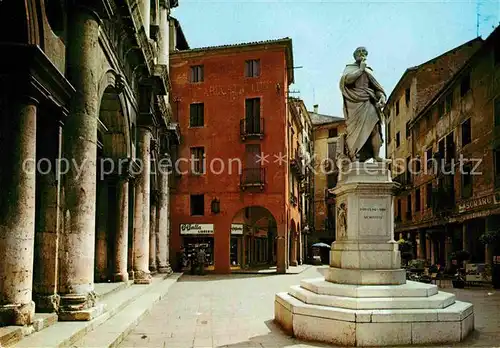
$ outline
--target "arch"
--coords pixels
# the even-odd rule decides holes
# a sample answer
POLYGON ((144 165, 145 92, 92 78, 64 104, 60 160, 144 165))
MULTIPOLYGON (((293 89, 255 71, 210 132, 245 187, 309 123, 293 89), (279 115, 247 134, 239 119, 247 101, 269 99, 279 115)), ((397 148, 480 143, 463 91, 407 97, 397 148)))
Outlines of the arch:
POLYGON ((118 158, 131 157, 131 142, 130 119, 125 96, 123 92, 123 79, 115 70, 108 70, 104 75, 100 82, 99 87, 100 102, 99 107, 99 113, 98 117, 104 131, 102 135, 103 137, 104 156, 114 158, 118 158))
POLYGON ((275 264, 277 260, 276 253, 277 247, 276 243, 277 229, 277 223, 276 219, 270 210, 262 206, 254 205, 239 209, 233 216, 232 220, 230 242, 230 262, 232 268, 243 268, 268 267, 275 264), (233 233, 234 228, 238 233, 233 233))

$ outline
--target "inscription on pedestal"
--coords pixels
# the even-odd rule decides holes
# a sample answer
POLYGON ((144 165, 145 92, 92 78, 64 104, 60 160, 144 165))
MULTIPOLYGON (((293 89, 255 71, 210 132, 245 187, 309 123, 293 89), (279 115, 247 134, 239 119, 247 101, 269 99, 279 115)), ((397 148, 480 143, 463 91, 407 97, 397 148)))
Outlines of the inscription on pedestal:
POLYGON ((387 234, 386 227, 386 221, 388 208, 385 200, 383 200, 376 198, 359 198, 359 234, 363 236, 383 236, 387 234))

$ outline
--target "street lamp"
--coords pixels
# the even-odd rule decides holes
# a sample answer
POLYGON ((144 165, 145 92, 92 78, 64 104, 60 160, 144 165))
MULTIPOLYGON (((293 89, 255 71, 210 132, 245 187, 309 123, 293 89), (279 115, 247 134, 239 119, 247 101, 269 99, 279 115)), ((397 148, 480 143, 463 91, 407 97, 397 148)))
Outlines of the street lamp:
POLYGON ((212 213, 216 214, 220 213, 220 200, 216 198, 214 198, 211 202, 211 209, 212 213))

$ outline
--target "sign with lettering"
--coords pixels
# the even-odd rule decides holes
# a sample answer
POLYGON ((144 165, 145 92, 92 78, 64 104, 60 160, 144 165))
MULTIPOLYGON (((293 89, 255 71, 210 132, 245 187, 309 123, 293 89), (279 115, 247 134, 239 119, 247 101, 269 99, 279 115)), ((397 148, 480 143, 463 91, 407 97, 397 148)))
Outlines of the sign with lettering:
POLYGON ((388 234, 386 223, 388 214, 387 202, 385 199, 375 198, 359 198, 359 232, 360 236, 379 236, 388 234))
POLYGON ((213 234, 214 232, 214 225, 212 224, 180 224, 180 234, 183 235, 198 235, 213 234))
POLYGON ((243 230, 244 228, 243 224, 231 224, 231 234, 234 235, 241 235, 243 234, 243 230))
POLYGON ((458 208, 459 212, 461 213, 467 211, 473 210, 477 208, 481 208, 481 207, 490 205, 498 203, 496 199, 495 195, 489 195, 484 197, 473 199, 463 202, 459 203, 458 208))

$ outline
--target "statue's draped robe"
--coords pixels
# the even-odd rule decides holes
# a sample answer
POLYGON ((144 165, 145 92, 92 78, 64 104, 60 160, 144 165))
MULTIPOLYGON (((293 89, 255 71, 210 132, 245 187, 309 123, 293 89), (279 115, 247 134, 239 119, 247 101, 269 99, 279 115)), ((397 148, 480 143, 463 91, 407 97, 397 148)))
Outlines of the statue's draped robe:
POLYGON ((350 157, 354 159, 363 147, 376 127, 381 133, 381 121, 382 115, 380 110, 374 106, 380 98, 380 94, 385 94, 383 88, 377 81, 368 67, 354 83, 348 84, 346 81, 346 75, 356 72, 360 67, 356 64, 351 64, 346 66, 340 82, 340 87, 343 97, 344 105, 343 105, 346 122, 347 131, 346 142, 350 157))

